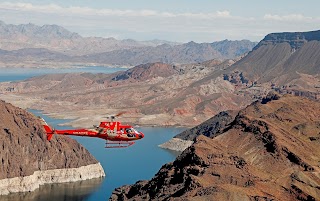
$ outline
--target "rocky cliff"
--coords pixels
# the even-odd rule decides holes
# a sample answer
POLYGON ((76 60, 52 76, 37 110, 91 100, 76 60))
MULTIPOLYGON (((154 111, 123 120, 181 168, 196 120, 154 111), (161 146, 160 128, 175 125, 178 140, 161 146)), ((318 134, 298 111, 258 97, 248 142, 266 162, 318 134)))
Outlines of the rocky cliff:
POLYGON ((320 41, 320 30, 316 30, 318 31, 302 32, 293 32, 275 33, 271 33, 269 34, 261 41, 258 44, 254 49, 255 50, 265 45, 273 45, 279 43, 286 43, 290 44, 291 48, 295 50, 300 48, 306 43, 312 41, 320 41))
POLYGON ((136 184, 115 189, 110 200, 320 200, 320 151, 319 147, 320 133, 320 103, 304 98, 288 95, 281 97, 277 95, 272 95, 260 101, 255 102, 238 113, 231 123, 226 126, 221 134, 212 138, 201 135, 197 137, 194 144, 183 152, 173 163, 165 164, 150 181, 138 181, 136 184))
POLYGON ((35 116, 19 108, 15 107, 10 104, 0 101, 0 156, 0 194, 6 194, 12 192, 31 191, 46 183, 51 183, 68 182, 95 178, 104 176, 104 172, 100 164, 87 150, 74 140, 68 137, 62 136, 56 137, 52 140, 48 141, 40 122, 35 116))
MULTIPOLYGON (((281 87, 279 86, 293 87, 297 89, 305 89, 309 91, 317 91, 315 86, 319 85, 319 80, 317 76, 320 72, 320 62, 319 58, 320 54, 320 31, 313 31, 309 32, 276 33, 268 35, 246 56, 234 65, 230 70, 234 75, 234 73, 238 74, 240 78, 238 84, 245 84, 249 85, 256 84, 262 84, 267 82, 272 83, 276 86, 281 87)), ((226 77, 227 81, 231 78, 226 77)))

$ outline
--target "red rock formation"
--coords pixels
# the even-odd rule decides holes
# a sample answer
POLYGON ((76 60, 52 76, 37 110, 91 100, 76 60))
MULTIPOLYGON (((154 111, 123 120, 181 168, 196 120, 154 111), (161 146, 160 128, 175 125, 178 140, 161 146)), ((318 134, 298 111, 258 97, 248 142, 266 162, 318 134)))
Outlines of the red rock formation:
POLYGON ((84 147, 74 140, 68 137, 62 136, 55 137, 50 141, 47 140, 46 135, 40 122, 34 115, 19 108, 15 107, 10 104, 0 101, 0 170, 0 180, 7 178, 22 177, 31 175, 36 171, 40 171, 71 168, 77 168, 93 164, 97 164, 98 162, 84 147))

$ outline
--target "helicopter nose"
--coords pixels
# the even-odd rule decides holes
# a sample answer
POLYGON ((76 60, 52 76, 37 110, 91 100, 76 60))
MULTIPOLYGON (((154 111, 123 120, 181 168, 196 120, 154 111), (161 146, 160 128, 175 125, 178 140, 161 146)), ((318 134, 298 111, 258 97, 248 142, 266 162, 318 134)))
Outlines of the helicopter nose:
POLYGON ((144 135, 141 131, 138 136, 139 136, 140 139, 144 138, 144 135))

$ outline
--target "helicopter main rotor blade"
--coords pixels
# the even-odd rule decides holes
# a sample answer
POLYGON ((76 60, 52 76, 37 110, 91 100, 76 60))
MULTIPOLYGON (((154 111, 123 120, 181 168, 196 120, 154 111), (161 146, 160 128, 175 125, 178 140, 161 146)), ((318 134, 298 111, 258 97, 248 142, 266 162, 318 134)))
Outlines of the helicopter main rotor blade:
POLYGON ((126 113, 128 112, 122 111, 124 112, 120 112, 113 116, 116 117, 120 116, 126 113))

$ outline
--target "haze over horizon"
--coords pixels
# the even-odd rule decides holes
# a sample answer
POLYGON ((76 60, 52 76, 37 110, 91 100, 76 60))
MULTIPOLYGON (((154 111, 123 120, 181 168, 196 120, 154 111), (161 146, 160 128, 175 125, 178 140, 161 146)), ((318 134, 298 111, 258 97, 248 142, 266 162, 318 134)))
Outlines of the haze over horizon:
POLYGON ((0 19, 8 24, 23 24, 32 23, 37 25, 54 24, 62 26, 70 31, 78 33, 83 36, 113 37, 117 39, 131 39, 143 41, 156 39, 180 42, 187 42, 191 41, 200 42, 209 42, 218 41, 226 39, 233 40, 237 40, 248 39, 252 41, 259 41, 267 34, 273 32, 292 32, 318 30, 320 21, 320 15, 316 9, 320 7, 320 2, 315 0, 308 1, 308 3, 299 1, 295 2, 284 0, 280 2, 273 0, 266 2, 258 2, 253 0, 241 1, 236 1, 228 0, 224 1, 212 0, 202 0, 195 2, 189 2, 178 0, 172 2, 168 0, 155 0, 151 2, 144 0, 131 1, 127 0, 119 1, 115 0, 105 1, 99 0, 92 2, 85 0, 56 1, 44 0, 40 2, 36 0, 12 0, 10 1, 0 1, 0 19))

